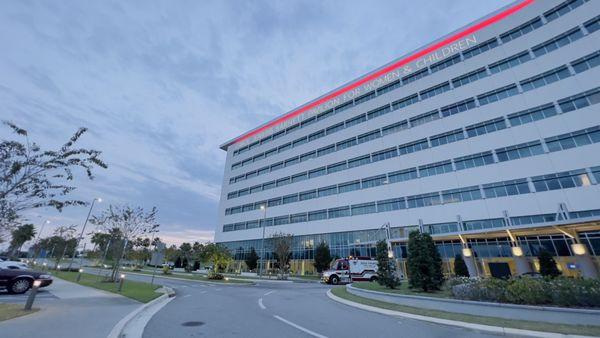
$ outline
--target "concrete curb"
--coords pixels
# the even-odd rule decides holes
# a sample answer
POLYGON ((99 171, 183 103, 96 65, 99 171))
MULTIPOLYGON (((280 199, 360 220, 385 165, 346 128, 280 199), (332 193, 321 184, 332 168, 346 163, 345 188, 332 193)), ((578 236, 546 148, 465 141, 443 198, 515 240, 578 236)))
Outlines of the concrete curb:
POLYGON ((145 327, 154 314, 176 297, 173 288, 163 287, 156 291, 164 293, 164 294, 148 303, 142 305, 119 321, 113 328, 107 337, 108 338, 141 338, 145 327))
POLYGON ((477 301, 454 299, 432 297, 412 295, 404 295, 371 290, 354 287, 350 284, 346 288, 360 292, 369 293, 400 298, 415 299, 419 299, 423 300, 445 302, 449 303, 468 304, 480 306, 502 307, 518 309, 523 309, 545 311, 576 313, 600 315, 600 310, 572 308, 566 308, 546 306, 523 305, 504 303, 498 303, 481 301, 477 301))
POLYGON ((353 307, 364 310, 391 316, 401 317, 444 325, 465 328, 473 330, 488 332, 508 336, 512 336, 517 335, 531 337, 562 338, 568 337, 571 338, 594 338, 590 336, 574 335, 546 332, 528 330, 502 327, 471 323, 445 319, 412 314, 408 313, 384 309, 372 306, 362 304, 344 299, 334 295, 329 289, 326 294, 329 298, 337 302, 353 307))

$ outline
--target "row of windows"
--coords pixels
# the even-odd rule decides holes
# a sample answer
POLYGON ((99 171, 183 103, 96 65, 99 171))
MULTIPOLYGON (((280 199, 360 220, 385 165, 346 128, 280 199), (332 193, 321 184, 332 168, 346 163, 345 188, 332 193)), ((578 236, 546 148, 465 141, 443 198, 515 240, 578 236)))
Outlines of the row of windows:
MULTIPOLYGON (((381 137, 383 132, 380 128, 368 133, 339 142, 299 156, 294 157, 272 165, 231 178, 229 182, 231 184, 241 181, 295 164, 312 158, 321 156, 381 137)), ((570 76, 567 66, 563 65, 551 70, 527 79, 520 81, 523 90, 527 91, 547 85, 570 76)), ((507 86, 478 95, 477 99, 480 105, 484 105, 498 101, 515 95, 519 93, 516 84, 512 84, 507 86)), ((440 108, 440 112, 444 117, 456 114, 476 107, 475 99, 472 98, 440 108)), ((572 62, 573 67, 577 66, 577 72, 581 72, 596 66, 600 63, 600 52, 596 52, 572 62)), ((425 114, 416 116, 412 119, 420 124, 436 119, 436 110, 425 114)), ((361 123, 367 120, 364 114, 348 120, 344 123, 361 123)), ((289 143, 278 148, 280 149, 290 149, 293 144, 289 143)), ((345 128, 343 122, 333 127, 345 128)), ((270 150, 274 154, 277 149, 270 150)), ((246 161, 252 161, 251 158, 246 161)))
MULTIPOLYGON (((445 203, 455 203, 475 200, 501 197, 560 189, 566 189, 575 187, 588 186, 592 184, 585 168, 571 171, 531 177, 535 190, 530 189, 527 178, 518 179, 475 186, 417 195, 402 197, 391 199, 319 210, 291 215, 287 215, 271 218, 273 225, 280 225, 307 221, 315 217, 325 218, 325 212, 328 219, 364 214, 423 207, 438 205, 445 203), (378 208, 381 203, 382 207, 378 208)), ((247 226, 248 221, 232 224, 223 225, 223 231, 232 231, 247 226)), ((257 219, 249 222, 258 222, 257 219)), ((266 219, 264 225, 268 226, 266 219)))
MULTIPOLYGON (((350 107, 367 101, 377 96, 424 77, 430 74, 446 68, 450 66, 494 48, 499 45, 497 38, 493 38, 468 49, 454 56, 431 65, 421 70, 386 85, 378 89, 362 95, 347 103, 343 104, 317 116, 290 127, 282 131, 234 151, 233 156, 236 156, 282 136, 302 127, 309 125, 350 107)), ((505 43, 513 39, 523 35, 542 26, 541 18, 537 17, 530 21, 501 35, 500 39, 505 43)), ((455 84, 464 85, 459 79, 455 84)), ((568 0, 564 3, 570 8, 568 0)))
POLYGON ((547 21, 552 21, 568 13, 578 7, 589 1, 590 0, 570 0, 565 2, 564 2, 553 8, 547 11, 543 14, 547 21))
MULTIPOLYGON (((234 198, 292 183, 308 179, 355 167, 397 156, 396 148, 392 148, 350 159, 340 163, 322 167, 290 176, 249 188, 229 193, 228 199, 234 198)), ((511 125, 517 126, 523 124, 554 116, 559 113, 551 102, 537 107, 508 115, 508 119, 511 125)), ((579 94, 559 100, 558 103, 564 113, 600 102, 600 86, 579 94)), ((468 137, 473 137, 507 128, 505 120, 501 117, 472 125, 465 128, 468 137)), ((537 153, 537 149, 529 149, 532 145, 525 146, 521 145, 509 149, 497 150, 500 161, 516 156, 521 156, 527 152, 537 153)), ((397 150, 401 155, 429 148, 429 144, 426 139, 417 141, 402 145, 397 150)), ((448 135, 456 135, 456 131, 448 133, 443 133, 429 138, 437 140, 432 146, 440 144, 442 139, 447 142, 460 140, 457 136, 448 135)))
MULTIPOLYGON (((538 140, 516 145, 447 160, 383 174, 376 176, 324 187, 294 194, 273 198, 267 201, 261 201, 233 207, 225 209, 225 215, 235 214, 259 209, 264 205, 270 207, 338 194, 362 189, 366 189, 390 183, 402 182, 407 180, 443 174, 491 164, 495 163, 493 154, 495 153, 499 162, 514 160, 539 155, 544 153, 542 142, 538 140)), ((600 125, 590 128, 544 139, 550 152, 558 151, 600 142, 600 125)))

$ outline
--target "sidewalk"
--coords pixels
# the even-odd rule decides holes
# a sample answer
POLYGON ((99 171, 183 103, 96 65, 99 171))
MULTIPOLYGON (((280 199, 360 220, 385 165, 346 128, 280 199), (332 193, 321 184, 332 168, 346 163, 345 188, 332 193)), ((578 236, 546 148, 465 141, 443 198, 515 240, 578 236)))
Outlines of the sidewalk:
MULTIPOLYGON (((125 316, 139 307, 141 303, 121 296, 82 286, 55 278, 53 284, 46 289, 56 297, 35 299, 34 307, 41 308, 38 312, 30 315, 6 321, 0 322, 1 337, 21 338, 42 337, 54 337, 69 338, 73 337, 100 338, 106 338, 116 324, 125 316)), ((0 296, 0 302, 4 301, 0 296)))
POLYGON ((597 325, 600 321, 600 310, 592 310, 519 305, 469 301, 397 294, 391 294, 375 291, 361 289, 346 285, 347 291, 352 294, 363 297, 406 306, 452 312, 491 317, 495 317, 540 322, 558 323, 574 325, 597 325))

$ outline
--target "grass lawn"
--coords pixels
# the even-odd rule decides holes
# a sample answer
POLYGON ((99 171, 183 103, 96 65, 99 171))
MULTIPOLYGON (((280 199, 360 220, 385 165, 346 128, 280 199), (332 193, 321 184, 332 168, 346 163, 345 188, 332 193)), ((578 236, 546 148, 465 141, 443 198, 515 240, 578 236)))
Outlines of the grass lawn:
POLYGON ((22 316, 33 313, 40 309, 34 308, 30 311, 23 310, 24 304, 14 304, 0 303, 0 321, 3 321, 22 316))
POLYGON ((149 283, 134 281, 125 279, 121 293, 118 290, 118 283, 102 281, 103 277, 97 275, 82 273, 81 280, 78 282, 76 281, 78 272, 54 271, 51 274, 62 279, 82 285, 114 293, 120 294, 124 296, 141 302, 146 303, 162 295, 154 291, 160 287, 159 285, 152 285, 149 283))
POLYGON ((399 287, 395 289, 390 289, 380 285, 376 282, 356 282, 352 283, 352 286, 358 288, 367 290, 398 294, 408 295, 423 296, 431 297, 448 298, 452 298, 450 290, 443 289, 443 290, 431 292, 425 292, 417 290, 410 289, 407 281, 403 281, 399 287))
POLYGON ((505 319, 503 318, 478 316, 437 310, 424 309, 385 302, 366 298, 354 295, 348 292, 345 287, 338 287, 331 290, 334 295, 344 299, 362 304, 380 308, 413 314, 459 321, 487 325, 547 332, 554 332, 558 333, 583 335, 600 336, 600 326, 571 325, 529 321, 505 319))
MULTIPOLYGON (((157 270, 156 277, 160 277, 169 278, 169 277, 176 278, 180 278, 199 281, 214 282, 228 284, 251 284, 251 282, 230 279, 226 280, 215 280, 209 279, 204 275, 185 273, 172 273, 168 275, 164 275, 161 270, 157 270)), ((136 271, 126 270, 133 274, 137 274, 152 275, 152 272, 142 271, 136 271)))

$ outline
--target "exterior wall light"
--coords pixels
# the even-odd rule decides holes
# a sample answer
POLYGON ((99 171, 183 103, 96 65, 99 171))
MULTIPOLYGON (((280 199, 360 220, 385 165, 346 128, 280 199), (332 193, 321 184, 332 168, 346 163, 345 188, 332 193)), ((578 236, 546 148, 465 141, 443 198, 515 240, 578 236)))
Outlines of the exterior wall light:
POLYGON ((523 251, 521 247, 517 246, 513 247, 511 249, 513 256, 518 257, 524 256, 523 255, 523 251))
POLYGON ((472 255, 472 250, 469 248, 463 248, 462 251, 463 256, 466 257, 471 257, 472 255))
POLYGON ((587 253, 587 249, 585 245, 580 243, 573 243, 575 244, 571 244, 571 248, 574 254, 577 255, 584 255, 587 253))

